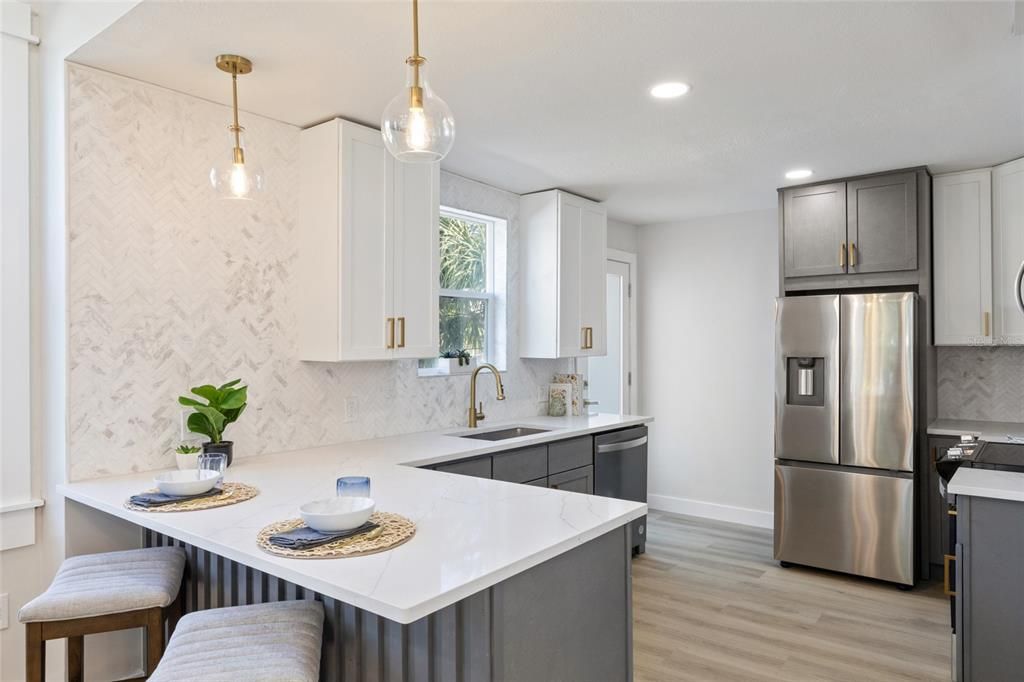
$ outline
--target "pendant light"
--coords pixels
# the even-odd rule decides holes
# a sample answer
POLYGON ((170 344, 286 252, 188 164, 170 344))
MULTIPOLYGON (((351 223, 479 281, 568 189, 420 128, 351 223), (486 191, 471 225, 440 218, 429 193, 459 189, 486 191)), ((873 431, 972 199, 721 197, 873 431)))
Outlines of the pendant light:
POLYGON ((226 150, 215 161, 209 172, 209 179, 212 187, 223 199, 253 199, 255 195, 263 191, 265 180, 262 168, 245 148, 244 141, 244 128, 239 124, 238 111, 237 77, 252 72, 252 63, 249 59, 236 55, 224 54, 216 57, 215 61, 217 68, 232 75, 232 122, 228 127, 230 150, 226 150))
POLYGON ((426 77, 426 59, 419 54, 418 15, 418 0, 413 0, 413 54, 406 60, 407 68, 406 88, 389 103, 383 112, 381 128, 382 137, 388 150, 400 161, 410 163, 429 163, 442 160, 452 148, 455 132, 454 119, 446 103, 431 90, 426 77))

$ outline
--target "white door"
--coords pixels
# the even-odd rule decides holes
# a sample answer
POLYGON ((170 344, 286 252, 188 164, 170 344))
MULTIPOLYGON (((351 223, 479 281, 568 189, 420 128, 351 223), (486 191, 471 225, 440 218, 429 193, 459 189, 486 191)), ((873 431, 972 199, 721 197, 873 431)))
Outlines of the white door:
POLYGON ((632 306, 632 263, 610 257, 607 261, 606 287, 607 355, 588 358, 587 362, 588 400, 597 401, 598 412, 616 414, 627 414, 634 410, 632 395, 632 348, 634 341, 632 306))
POLYGON ((935 176, 933 181, 934 265, 934 300, 935 320, 934 341, 936 345, 987 345, 992 343, 992 254, 991 180, 989 170, 935 176))
POLYGON ((993 248, 994 262, 993 283, 995 288, 994 297, 994 331, 997 345, 1024 345, 1024 315, 1018 306, 1017 277, 1024 265, 1024 158, 998 166, 993 171, 993 248))
POLYGON ((394 358, 431 358, 437 356, 439 344, 439 164, 411 164, 395 163, 395 238, 393 243, 394 283, 394 306, 391 314, 396 318, 396 336, 394 358))

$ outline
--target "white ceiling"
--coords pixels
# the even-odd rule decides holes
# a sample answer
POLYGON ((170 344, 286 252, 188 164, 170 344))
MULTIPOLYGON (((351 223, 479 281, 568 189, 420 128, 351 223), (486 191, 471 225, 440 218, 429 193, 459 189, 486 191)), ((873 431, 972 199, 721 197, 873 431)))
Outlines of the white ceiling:
MULTIPOLYGON (((924 164, 937 171, 976 167, 1024 155, 1024 38, 1012 35, 1013 3, 882 3, 464 2, 425 0, 421 4, 421 41, 434 89, 449 102, 458 123, 455 147, 443 165, 448 170, 520 193, 558 186, 606 202, 611 216, 640 225, 772 206, 785 169, 811 167, 817 179, 924 164), (687 81, 694 90, 679 101, 655 101, 646 94, 651 83, 667 79, 687 81)), ((253 58, 255 71, 240 82, 242 108, 302 127, 337 115, 377 126, 381 110, 404 84, 404 59, 410 50, 410 5, 405 2, 162 2, 146 0, 72 56, 75 61, 227 104, 230 96, 227 79, 212 66, 215 54, 233 51, 253 58)))

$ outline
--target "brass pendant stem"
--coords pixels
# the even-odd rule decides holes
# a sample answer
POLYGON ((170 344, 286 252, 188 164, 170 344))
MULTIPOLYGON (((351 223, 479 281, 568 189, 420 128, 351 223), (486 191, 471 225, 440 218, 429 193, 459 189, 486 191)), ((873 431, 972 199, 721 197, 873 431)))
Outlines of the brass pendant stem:
POLYGON ((418 0, 413 0, 413 58, 420 58, 419 51, 418 18, 418 0))
POLYGON ((238 118, 238 105, 237 82, 237 68, 232 68, 232 92, 233 122, 231 128, 234 134, 235 144, 235 163, 244 163, 244 161, 240 160, 241 154, 240 134, 241 130, 238 118))

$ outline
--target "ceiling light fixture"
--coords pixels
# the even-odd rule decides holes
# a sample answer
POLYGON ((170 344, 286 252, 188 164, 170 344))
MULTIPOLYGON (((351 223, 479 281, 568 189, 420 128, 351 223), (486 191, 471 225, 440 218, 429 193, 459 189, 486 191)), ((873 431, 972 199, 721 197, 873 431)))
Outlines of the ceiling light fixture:
POLYGON ((408 67, 406 88, 387 104, 382 116, 381 133, 387 149, 400 161, 410 163, 429 163, 442 160, 451 149, 455 134, 455 123, 451 112, 444 100, 434 94, 427 82, 426 75, 426 59, 419 54, 418 15, 418 0, 413 0, 413 54, 405 60, 408 67))
POLYGON ((232 75, 232 122, 228 127, 231 149, 230 155, 226 153, 220 156, 214 163, 209 172, 209 179, 212 187, 222 198, 237 199, 252 199, 254 195, 263 191, 265 179, 261 168, 246 150, 243 140, 244 128, 239 125, 238 112, 237 77, 252 72, 252 63, 249 59, 237 55, 223 54, 216 57, 215 61, 217 68, 232 75))
POLYGON ((657 84, 650 88, 650 96, 660 99, 671 99, 680 97, 688 93, 691 87, 688 84, 681 82, 666 82, 657 84))
POLYGON ((795 169, 786 172, 785 175, 786 179, 792 180, 796 180, 805 179, 811 176, 814 173, 809 169, 795 169))

